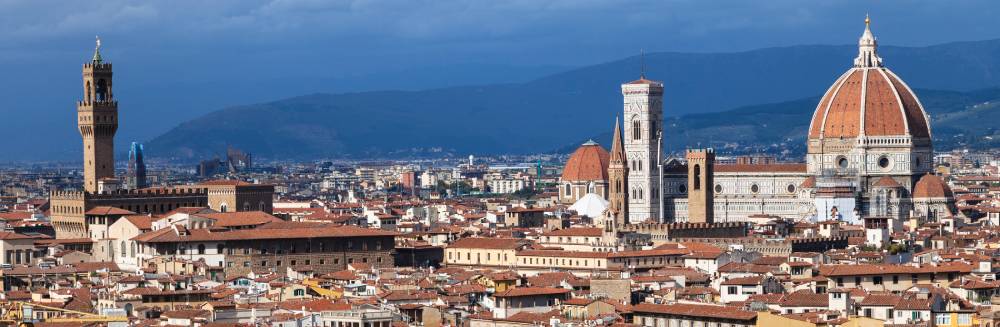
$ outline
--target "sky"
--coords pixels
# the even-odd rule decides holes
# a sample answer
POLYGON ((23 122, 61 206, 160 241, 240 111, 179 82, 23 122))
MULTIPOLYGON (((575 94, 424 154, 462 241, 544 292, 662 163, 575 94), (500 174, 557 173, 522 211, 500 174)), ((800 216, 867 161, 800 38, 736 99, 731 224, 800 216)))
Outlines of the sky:
POLYGON ((1000 38, 1000 3, 995 0, 917 1, 812 1, 790 0, 747 1, 661 0, 494 0, 444 1, 294 0, 136 1, 114 0, 88 1, 0 0, 0 68, 7 76, 0 84, 0 117, 9 122, 0 131, 0 146, 17 152, 48 156, 54 153, 79 151, 73 102, 80 98, 80 65, 92 55, 96 35, 102 39, 104 57, 115 64, 115 86, 123 121, 117 142, 149 140, 181 122, 223 107, 261 102, 317 92, 347 92, 388 89, 422 89, 447 86, 523 81, 571 68, 633 56, 640 51, 729 52, 801 44, 848 44, 856 38, 866 13, 870 13, 878 36, 893 45, 918 46, 957 41, 1000 38))

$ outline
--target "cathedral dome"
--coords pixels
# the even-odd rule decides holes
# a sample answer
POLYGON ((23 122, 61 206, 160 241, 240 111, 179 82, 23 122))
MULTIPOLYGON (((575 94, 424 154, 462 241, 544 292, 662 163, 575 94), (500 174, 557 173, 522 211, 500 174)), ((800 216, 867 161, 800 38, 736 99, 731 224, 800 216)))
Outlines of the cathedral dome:
POLYGON ((594 141, 588 141, 582 145, 571 155, 564 168, 561 177, 562 181, 608 181, 609 152, 594 141))
POLYGON ((928 173, 920 178, 914 187, 913 194, 913 198, 949 198, 953 196, 953 194, 949 186, 938 176, 928 173))
POLYGON ((882 64, 882 60, 876 53, 877 42, 871 32, 866 18, 866 28, 859 42, 859 54, 854 62, 854 66, 845 73, 832 85, 821 99, 814 113, 808 135, 810 139, 835 138, 855 138, 861 136, 907 136, 915 138, 930 138, 930 130, 924 109, 913 91, 896 75, 882 64))

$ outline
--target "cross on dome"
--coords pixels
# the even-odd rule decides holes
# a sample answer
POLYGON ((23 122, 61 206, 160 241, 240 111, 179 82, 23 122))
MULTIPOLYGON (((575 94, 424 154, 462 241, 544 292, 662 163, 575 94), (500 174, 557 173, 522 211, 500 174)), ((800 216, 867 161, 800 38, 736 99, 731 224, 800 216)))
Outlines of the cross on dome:
POLYGON ((873 35, 870 29, 870 17, 866 14, 865 25, 866 25, 863 34, 859 40, 859 55, 854 61, 854 67, 859 68, 874 68, 883 66, 882 60, 877 53, 877 39, 873 35))

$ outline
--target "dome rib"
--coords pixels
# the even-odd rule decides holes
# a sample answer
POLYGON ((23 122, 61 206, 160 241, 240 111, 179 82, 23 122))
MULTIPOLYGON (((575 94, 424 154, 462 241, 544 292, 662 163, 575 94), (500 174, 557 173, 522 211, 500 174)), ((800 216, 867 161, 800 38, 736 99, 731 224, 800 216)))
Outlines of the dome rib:
POLYGON ((908 85, 891 70, 886 69, 887 74, 890 75, 890 82, 894 85, 896 90, 902 89, 907 92, 899 92, 907 121, 909 134, 915 137, 928 138, 932 136, 928 122, 928 118, 923 106, 908 85))
MULTIPOLYGON (((901 99, 899 91, 895 87, 891 87, 893 94, 901 116, 904 121, 903 127, 905 135, 910 135, 909 119, 906 117, 905 110, 903 103, 901 99)), ((885 79, 888 83, 892 84, 891 80, 886 71, 888 70, 879 70, 880 73, 885 79)))
POLYGON ((866 87, 867 92, 864 120, 865 131, 864 135, 882 136, 887 135, 907 135, 908 127, 906 129, 907 121, 903 113, 903 106, 896 100, 898 93, 888 80, 883 74, 883 69, 871 69, 870 71, 874 72, 868 80, 866 87))
POLYGON ((849 70, 842 74, 827 90, 816 109, 812 118, 809 134, 809 138, 816 138, 820 137, 823 131, 823 128, 832 99, 839 91, 843 79, 850 75, 853 70, 849 70))
POLYGON ((861 69, 852 69, 854 72, 846 79, 842 83, 837 95, 834 96, 829 108, 822 133, 822 137, 855 137, 859 129, 860 117, 861 86, 863 82, 863 74, 861 69))

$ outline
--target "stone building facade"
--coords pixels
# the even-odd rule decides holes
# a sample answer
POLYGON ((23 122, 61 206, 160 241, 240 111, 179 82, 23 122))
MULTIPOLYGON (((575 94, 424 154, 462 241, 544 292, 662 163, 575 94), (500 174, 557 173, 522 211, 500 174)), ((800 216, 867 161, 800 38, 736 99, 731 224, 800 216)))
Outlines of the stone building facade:
POLYGON ((181 226, 173 226, 145 233, 135 238, 139 246, 142 263, 157 257, 172 257, 196 261, 203 260, 208 266, 223 267, 224 274, 244 275, 252 271, 264 271, 283 272, 288 268, 322 274, 343 270, 351 263, 363 263, 375 267, 394 267, 394 240, 396 233, 352 226, 331 226, 319 227, 297 223, 276 223, 277 226, 263 226, 256 229, 246 229, 222 231, 214 231, 210 229, 187 229, 181 226))
POLYGON ((85 217, 86 212, 96 207, 102 206, 119 208, 141 214, 152 214, 157 215, 166 213, 181 207, 203 207, 208 205, 207 191, 203 188, 190 186, 163 188, 150 188, 135 190, 121 190, 110 193, 93 193, 77 191, 55 191, 50 194, 50 217, 57 238, 86 238, 90 236, 85 217))
POLYGON ((270 185, 254 184, 246 182, 234 180, 215 180, 198 184, 206 190, 208 198, 208 206, 212 209, 221 212, 248 211, 262 211, 270 214, 273 210, 273 200, 274 186, 270 185))

